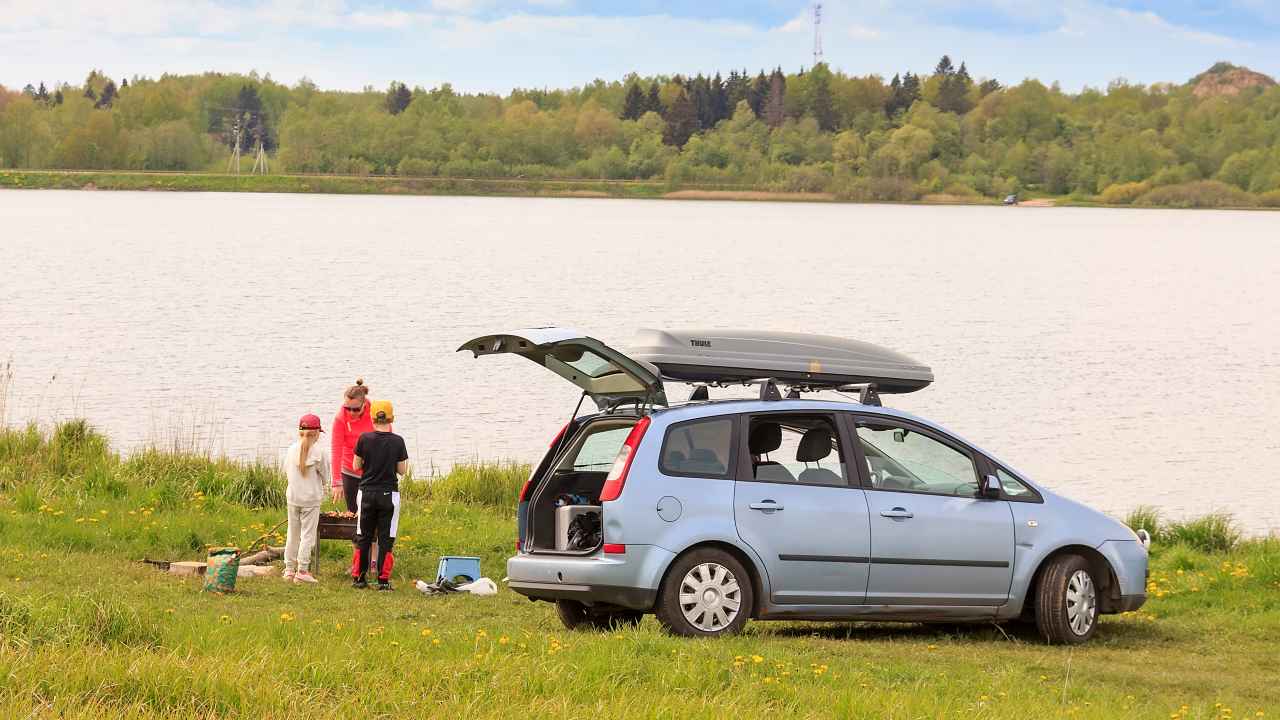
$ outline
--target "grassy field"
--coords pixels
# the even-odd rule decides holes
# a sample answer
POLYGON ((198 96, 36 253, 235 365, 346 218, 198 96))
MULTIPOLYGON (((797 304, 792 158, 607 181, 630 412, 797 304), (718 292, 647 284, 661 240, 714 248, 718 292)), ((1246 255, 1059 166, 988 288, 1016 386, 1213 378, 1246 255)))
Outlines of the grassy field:
POLYGON ((241 579, 238 594, 222 597, 201 593, 199 581, 159 573, 138 559, 202 559, 207 544, 246 544, 279 521, 280 480, 271 468, 158 451, 121 459, 83 422, 49 430, 0 430, 0 714, 10 717, 510 717, 744 717, 937 718, 941 717, 1188 718, 1280 717, 1280 540, 1235 540, 1215 521, 1202 525, 1162 523, 1149 512, 1136 518, 1173 544, 1157 545, 1148 606, 1136 613, 1104 618, 1095 641, 1082 648, 1049 647, 1021 628, 781 623, 753 623, 742 637, 706 642, 672 639, 649 617, 637 629, 611 633, 565 632, 550 605, 531 603, 504 589, 491 598, 421 596, 410 581, 432 575, 439 554, 480 554, 487 574, 499 581, 514 538, 511 502, 527 468, 515 465, 463 467, 440 479, 409 485, 397 548, 396 593, 350 590, 344 577, 349 548, 338 542, 324 543, 320 586, 293 586, 274 577, 241 579))

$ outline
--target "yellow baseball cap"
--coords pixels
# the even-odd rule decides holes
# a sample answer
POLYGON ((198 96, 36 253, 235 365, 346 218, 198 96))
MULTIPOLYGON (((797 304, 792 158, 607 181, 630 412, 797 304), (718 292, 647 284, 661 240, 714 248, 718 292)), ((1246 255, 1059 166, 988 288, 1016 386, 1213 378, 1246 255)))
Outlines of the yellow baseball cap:
POLYGON ((390 423, 394 421, 394 410, 391 401, 387 400, 376 400, 371 402, 371 416, 376 423, 390 423))

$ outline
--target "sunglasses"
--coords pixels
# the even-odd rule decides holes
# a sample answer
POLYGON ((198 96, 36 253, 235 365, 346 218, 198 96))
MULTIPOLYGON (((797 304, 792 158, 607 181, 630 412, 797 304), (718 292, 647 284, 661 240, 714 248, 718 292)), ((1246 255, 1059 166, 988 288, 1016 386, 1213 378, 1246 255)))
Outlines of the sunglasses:
POLYGON ((358 407, 344 406, 347 411, 355 413, 360 413, 363 409, 363 405, 358 407))

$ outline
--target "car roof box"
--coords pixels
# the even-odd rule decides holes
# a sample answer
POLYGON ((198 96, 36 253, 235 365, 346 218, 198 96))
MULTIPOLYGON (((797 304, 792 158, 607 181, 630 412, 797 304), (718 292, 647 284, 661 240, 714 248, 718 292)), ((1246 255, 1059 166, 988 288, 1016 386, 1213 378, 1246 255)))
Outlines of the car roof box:
POLYGON ((657 366, 664 378, 693 383, 735 383, 767 379, 783 384, 815 390, 860 384, 874 384, 879 393, 907 393, 922 389, 933 381, 932 369, 900 353, 867 342, 831 336, 784 332, 718 330, 669 330, 641 329, 628 350, 628 357, 657 366))

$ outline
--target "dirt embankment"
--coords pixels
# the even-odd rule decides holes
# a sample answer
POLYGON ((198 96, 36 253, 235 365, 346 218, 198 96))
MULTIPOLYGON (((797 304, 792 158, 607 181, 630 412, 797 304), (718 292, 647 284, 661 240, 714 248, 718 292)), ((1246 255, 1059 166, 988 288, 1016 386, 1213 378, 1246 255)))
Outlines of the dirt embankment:
POLYGON ((1227 63, 1220 63, 1193 79, 1194 86, 1192 92, 1196 97, 1233 96, 1250 87, 1270 87, 1277 84, 1274 79, 1264 74, 1242 67, 1234 66, 1227 63))

